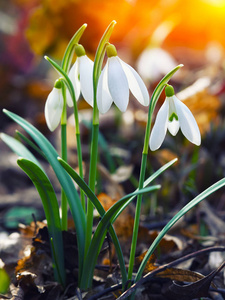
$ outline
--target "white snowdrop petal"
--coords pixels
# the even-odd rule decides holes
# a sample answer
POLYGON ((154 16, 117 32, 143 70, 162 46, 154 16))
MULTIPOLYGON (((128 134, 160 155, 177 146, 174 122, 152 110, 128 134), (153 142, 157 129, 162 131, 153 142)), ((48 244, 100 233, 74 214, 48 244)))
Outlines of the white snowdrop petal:
MULTIPOLYGON (((68 74, 68 76, 70 79, 73 85, 75 93, 76 100, 77 102, 80 96, 80 87, 79 70, 79 63, 78 58, 75 63, 73 65, 68 74)), ((68 90, 67 88, 67 93, 70 94, 68 90)), ((73 100, 70 97, 71 101, 73 100)), ((70 102, 69 102, 70 104, 72 103, 70 102)))
POLYGON ((63 101, 62 97, 61 90, 54 88, 53 89, 47 99, 45 106, 45 110, 44 110, 46 122, 48 127, 51 131, 54 131, 58 125, 60 121, 62 113, 63 107, 63 101))
POLYGON ((147 106, 149 105, 149 94, 147 89, 143 81, 137 72, 130 66, 124 62, 120 59, 119 59, 127 78, 129 86, 131 92, 134 96, 142 105, 147 106))
POLYGON ((80 75, 80 80, 81 92, 84 98, 87 102, 87 103, 93 107, 93 66, 94 64, 92 60, 90 59, 85 55, 80 57, 79 57, 80 75))
POLYGON ((72 97, 71 96, 68 89, 66 89, 66 97, 67 105, 70 107, 74 106, 73 105, 72 97))
POLYGON ((190 110, 189 110, 187 106, 176 97, 174 95, 174 102, 176 109, 180 125, 181 130, 185 137, 191 142, 199 146, 201 143, 201 137, 199 129, 196 121, 190 110))
POLYGON ((154 151, 158 149, 161 145, 164 139, 166 134, 168 121, 169 103, 167 99, 166 99, 161 107, 158 112, 150 137, 149 145, 151 150, 154 151))
POLYGON ((168 124, 167 124, 169 132, 174 136, 176 135, 179 130, 179 121, 178 121, 174 119, 173 120, 172 122, 168 121, 168 124))
POLYGON ((108 88, 114 102, 117 106, 122 112, 125 112, 127 108, 129 100, 129 87, 127 79, 122 67, 122 66, 118 58, 118 57, 113 56, 115 57, 112 57, 108 58, 108 88))
POLYGON ((97 91, 97 105, 100 112, 101 113, 103 114, 107 112, 111 106, 113 101, 113 100, 108 89, 108 62, 107 62, 101 74, 98 82, 97 91))

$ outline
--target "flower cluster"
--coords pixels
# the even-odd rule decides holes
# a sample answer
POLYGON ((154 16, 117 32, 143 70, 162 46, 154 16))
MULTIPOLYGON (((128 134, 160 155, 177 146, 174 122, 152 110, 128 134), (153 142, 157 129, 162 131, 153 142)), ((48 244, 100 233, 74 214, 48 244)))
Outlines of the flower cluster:
MULTIPOLYGON (((99 112, 103 114, 109 110, 113 102, 122 112, 126 111, 128 104, 130 90, 133 95, 142 105, 149 106, 149 96, 147 88, 141 78, 135 70, 118 57, 116 49, 114 45, 108 43, 106 47, 106 51, 108 58, 99 78, 97 89, 96 102, 99 112)), ((158 113, 150 138, 149 145, 152 151, 157 150, 161 145, 165 137, 167 128, 171 134, 175 136, 180 128, 185 137, 194 144, 200 145, 201 138, 198 126, 192 114, 185 104, 180 101, 175 95, 172 86, 168 85, 165 88, 166 98, 158 113)), ((88 104, 93 107, 94 103, 93 86, 93 68, 94 64, 92 60, 88 58, 82 45, 75 45, 75 51, 77 58, 67 75, 73 84, 76 101, 78 100, 81 94, 88 104)), ((45 116, 48 127, 52 132, 58 126, 62 114, 64 100, 70 107, 74 104, 68 89, 66 95, 66 100, 63 99, 61 83, 60 78, 56 83, 46 102, 45 109, 45 116)))

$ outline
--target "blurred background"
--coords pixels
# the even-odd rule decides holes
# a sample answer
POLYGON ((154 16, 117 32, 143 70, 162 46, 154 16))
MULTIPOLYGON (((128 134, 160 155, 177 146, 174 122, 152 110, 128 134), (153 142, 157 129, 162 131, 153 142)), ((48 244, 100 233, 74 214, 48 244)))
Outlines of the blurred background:
MULTIPOLYGON (((80 42, 84 45, 88 55, 93 58, 100 39, 105 29, 112 20, 116 20, 117 24, 110 41, 115 44, 119 52, 120 57, 137 69, 147 84, 150 92, 161 77, 179 63, 183 63, 184 67, 179 76, 179 90, 191 85, 200 77, 208 77, 209 81, 216 80, 217 84, 213 92, 214 94, 223 91, 224 68, 225 26, 225 2, 221 0, 191 0, 187 1, 175 0, 117 0, 113 1, 85 0, 0 0, 0 70, 1 80, 0 84, 1 108, 11 109, 23 116, 32 117, 33 121, 44 122, 42 112, 46 98, 52 87, 56 75, 50 68, 47 62, 43 60, 43 56, 47 55, 60 62, 68 42, 75 32, 83 24, 87 22, 88 26, 80 42)), ((0 116, 0 127, 3 128, 6 117, 0 116)), ((203 88, 207 87, 207 82, 203 82, 203 88)), ((210 120, 204 119, 203 123, 210 120)), ((205 124, 206 128, 210 124, 205 124)))
MULTIPOLYGON (((225 58, 225 0, 116 0, 110 1, 92 0, 0 0, 0 106, 12 111, 29 120, 43 132, 49 136, 49 132, 46 126, 43 114, 45 101, 53 85, 57 75, 43 58, 46 54, 60 63, 67 44, 78 28, 85 23, 89 24, 80 41, 84 46, 89 57, 93 59, 101 36, 111 21, 116 19, 117 23, 110 40, 117 47, 119 56, 137 70, 145 81, 150 94, 161 78, 176 65, 181 63, 185 65, 171 81, 174 86, 179 98, 184 101, 191 110, 196 118, 202 134, 202 146, 198 149, 186 141, 180 133, 175 139, 168 134, 165 142, 160 150, 151 154, 152 158, 149 172, 175 156, 181 157, 179 170, 165 178, 166 183, 162 194, 170 197, 181 191, 193 195, 207 187, 225 174, 225 155, 224 112, 225 78, 224 74, 225 58), (168 192, 167 188, 173 180, 175 184, 175 190, 168 192)), ((102 123, 102 131, 106 140, 111 148, 119 139, 121 148, 129 151, 122 158, 124 164, 132 164, 138 170, 140 163, 144 131, 147 115, 147 108, 140 107, 132 98, 130 102, 128 112, 118 118, 118 111, 113 116, 111 122, 102 123), (122 140, 112 136, 108 128, 112 124, 117 124, 117 130, 123 136, 122 140), (123 127, 118 126, 122 123, 123 127)), ((12 134, 17 126, 13 124, 1 112, 0 123, 0 130, 12 134)), ((81 110, 86 107, 80 100, 79 105, 81 110)), ((224 206, 223 200, 219 205, 224 206)), ((165 98, 163 93, 161 101, 165 98)))

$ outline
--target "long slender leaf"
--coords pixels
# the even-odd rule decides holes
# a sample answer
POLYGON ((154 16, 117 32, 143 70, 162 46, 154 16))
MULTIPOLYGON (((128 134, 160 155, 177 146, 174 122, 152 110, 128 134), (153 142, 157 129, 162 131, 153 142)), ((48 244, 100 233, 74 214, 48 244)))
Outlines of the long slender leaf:
POLYGON ((115 215, 117 215, 118 211, 122 212, 121 207, 132 197, 134 197, 138 195, 159 189, 162 186, 158 185, 153 186, 149 187, 143 189, 127 195, 122 198, 111 207, 105 214, 99 223, 94 234, 84 263, 82 280, 81 281, 81 285, 85 288, 92 285, 91 284, 93 277, 94 269, 96 264, 97 258, 103 243, 108 226, 115 220, 115 215))
POLYGON ((191 209, 203 200, 208 196, 225 185, 225 178, 224 178, 214 184, 210 187, 208 188, 196 197, 180 210, 167 224, 161 231, 150 247, 145 256, 140 266, 136 275, 135 282, 139 280, 142 274, 148 260, 156 248, 163 237, 177 221, 191 209))
POLYGON ((32 161, 42 169, 42 168, 38 161, 32 153, 20 142, 16 139, 6 134, 2 133, 1 132, 0 137, 4 143, 6 143, 11 149, 14 152, 19 156, 26 158, 32 161))
MULTIPOLYGON (((96 208, 99 214, 103 217, 105 213, 105 211, 101 204, 96 196, 85 182, 69 165, 68 163, 67 163, 59 157, 58 158, 58 159, 61 164, 74 180, 78 185, 85 193, 92 202, 93 204, 96 208)), ((127 276, 124 264, 123 258, 119 259, 122 254, 114 229, 110 227, 109 230, 110 233, 114 244, 116 248, 121 270, 122 276, 124 280, 123 282, 126 282, 127 276)), ((145 187, 155 179, 167 169, 177 161, 177 157, 169 162, 159 169, 147 179, 144 183, 144 187, 145 187)), ((121 207, 118 211, 113 220, 112 223, 115 221, 118 216, 127 206, 136 196, 136 194, 132 196, 121 206, 121 207)), ((135 192, 139 191, 137 189, 135 192)))
POLYGON ((16 130, 16 133, 20 139, 21 139, 30 146, 34 150, 45 159, 46 159, 45 155, 44 154, 40 149, 40 148, 35 145, 35 143, 34 143, 28 138, 20 132, 21 131, 16 130))
POLYGON ((79 254, 79 267, 80 273, 82 270, 84 256, 85 234, 86 226, 86 222, 85 215, 83 211, 79 196, 74 186, 73 182, 71 178, 57 160, 58 154, 54 148, 51 144, 35 127, 25 120, 19 116, 13 113, 3 109, 3 112, 17 123, 33 138, 36 143, 44 153, 48 161, 52 167, 62 187, 66 194, 72 215, 75 223, 76 229, 78 246, 79 254))
MULTIPOLYGON (((143 186, 146 187, 148 185, 161 174, 172 165, 177 161, 177 158, 176 158, 172 160, 163 166, 155 172, 146 180, 145 181, 143 186)), ((115 216, 114 220, 116 220, 116 219, 121 212, 122 211, 127 207, 130 202, 136 197, 134 196, 130 198, 128 202, 127 202, 121 207, 121 211, 119 210, 117 214, 115 216)), ((136 189, 135 192, 136 192, 140 189, 136 189)))
MULTIPOLYGON (((47 176, 41 168, 33 162, 29 160, 23 158, 19 158, 17 162, 18 164, 30 178, 38 191, 41 198, 47 221, 50 239, 52 238, 54 246, 54 251, 55 255, 52 254, 53 262, 53 266, 57 264, 58 268, 54 267, 54 271, 56 278, 56 280, 65 286, 65 276, 63 244, 61 228, 59 212, 58 202, 53 188, 47 176), (55 262, 54 260, 55 256, 55 262)), ((53 254, 53 248, 51 253, 53 254)))
MULTIPOLYGON (((75 170, 71 168, 72 167, 61 158, 59 156, 58 159, 60 163, 70 175, 78 185, 85 193, 91 200, 101 216, 103 216, 105 212, 104 208, 103 207, 96 196, 89 187, 86 183, 79 175, 75 170)), ((177 160, 177 158, 174 159, 167 163, 151 175, 144 183, 144 188, 148 185, 154 180, 167 169, 174 164, 177 160)), ((125 204, 124 208, 122 205, 121 210, 122 210, 137 196, 135 195, 131 197, 130 197, 129 201, 125 203, 125 204)), ((137 189, 134 191, 136 192, 139 190, 137 189)), ((115 220, 117 216, 116 214, 115 218, 115 220)), ((117 213, 120 214, 120 211, 117 213)))
MULTIPOLYGON (((93 192, 81 177, 73 170, 69 164, 62 159, 58 157, 58 159, 60 163, 68 173, 74 180, 84 192, 92 202, 95 207, 97 210, 101 217, 103 217, 105 213, 105 211, 102 205, 96 196, 93 192)), ((114 229, 111 225, 109 228, 109 232, 110 234, 115 247, 118 258, 122 276, 122 278, 123 285, 124 287, 127 280, 127 276, 124 259, 122 251, 116 234, 114 229)))

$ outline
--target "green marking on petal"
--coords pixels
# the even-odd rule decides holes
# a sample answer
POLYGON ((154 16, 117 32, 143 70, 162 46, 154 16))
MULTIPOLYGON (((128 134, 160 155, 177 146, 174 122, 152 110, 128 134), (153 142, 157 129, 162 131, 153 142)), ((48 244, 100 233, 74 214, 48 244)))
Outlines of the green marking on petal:
POLYGON ((175 117, 175 120, 179 121, 178 120, 178 116, 173 112, 169 118, 169 121, 172 122, 175 117))

